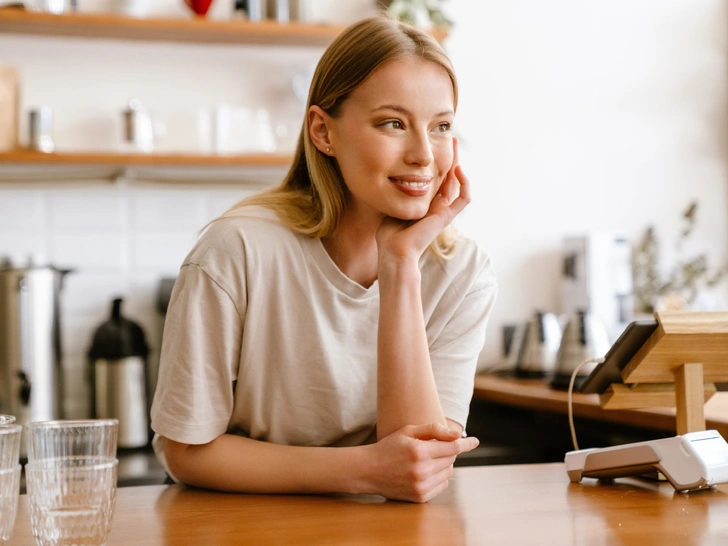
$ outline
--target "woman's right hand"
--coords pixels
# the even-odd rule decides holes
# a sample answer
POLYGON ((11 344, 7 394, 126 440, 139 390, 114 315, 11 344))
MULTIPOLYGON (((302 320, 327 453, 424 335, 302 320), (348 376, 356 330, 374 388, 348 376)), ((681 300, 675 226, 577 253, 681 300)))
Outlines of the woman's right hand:
POLYGON ((479 445, 479 441, 473 437, 462 438, 459 433, 439 423, 431 423, 423 425, 407 425, 368 447, 371 448, 370 455, 374 452, 372 472, 368 480, 376 494, 382 495, 389 499, 423 503, 429 501, 448 487, 448 480, 453 474, 453 464, 458 454, 470 451, 479 445))
POLYGON ((437 193, 431 201, 428 211, 423 218, 415 221, 406 221, 390 217, 385 217, 376 233, 376 239, 379 252, 380 266, 384 257, 394 257, 400 259, 408 257, 415 260, 415 265, 420 257, 432 242, 471 201, 471 185, 459 163, 458 143, 456 138, 453 138, 453 163, 449 170, 446 174, 437 193))

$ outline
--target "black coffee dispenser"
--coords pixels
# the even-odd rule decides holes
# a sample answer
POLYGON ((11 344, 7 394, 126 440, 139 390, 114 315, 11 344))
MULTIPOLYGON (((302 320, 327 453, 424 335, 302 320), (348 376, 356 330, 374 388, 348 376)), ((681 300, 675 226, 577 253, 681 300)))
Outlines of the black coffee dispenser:
POLYGON ((137 448, 146 446, 149 442, 150 432, 148 407, 147 358, 149 352, 144 332, 138 324, 122 316, 121 312, 122 298, 113 299, 111 318, 96 329, 88 355, 90 364, 91 386, 91 405, 94 418, 114 418, 119 420, 118 443, 119 448, 137 448))

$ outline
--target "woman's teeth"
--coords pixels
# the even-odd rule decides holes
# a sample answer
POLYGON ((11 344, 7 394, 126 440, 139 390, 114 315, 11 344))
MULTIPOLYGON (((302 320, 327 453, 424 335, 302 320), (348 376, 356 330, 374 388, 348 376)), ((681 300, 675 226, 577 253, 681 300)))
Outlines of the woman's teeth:
POLYGON ((428 185, 430 183, 428 182, 411 182, 394 179, 397 182, 403 185, 411 187, 422 188, 428 185))

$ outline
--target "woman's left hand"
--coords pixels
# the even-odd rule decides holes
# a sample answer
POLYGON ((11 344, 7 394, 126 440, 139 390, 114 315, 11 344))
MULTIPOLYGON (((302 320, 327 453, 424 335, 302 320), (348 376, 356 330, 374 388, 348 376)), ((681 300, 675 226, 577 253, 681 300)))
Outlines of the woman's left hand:
POLYGON ((398 258, 413 258, 418 260, 430 244, 471 201, 470 183, 464 174, 458 159, 458 144, 457 139, 453 137, 453 144, 454 152, 452 165, 441 185, 437 194, 432 201, 428 211, 422 219, 415 221, 405 221, 389 217, 385 218, 377 231, 376 237, 381 257, 383 252, 398 258))

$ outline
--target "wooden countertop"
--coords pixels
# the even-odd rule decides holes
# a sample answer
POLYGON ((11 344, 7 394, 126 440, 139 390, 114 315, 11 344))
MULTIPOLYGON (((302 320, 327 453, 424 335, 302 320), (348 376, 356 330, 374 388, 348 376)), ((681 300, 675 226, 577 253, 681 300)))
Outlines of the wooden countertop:
MULTIPOLYGON (((381 497, 237 495, 190 489, 178 485, 119 488, 108 546, 211 545, 319 545, 323 544, 464 546, 489 544, 538 545, 653 545, 672 544, 695 545, 728 544, 728 485, 692 494, 677 494, 669 484, 623 478, 607 485, 590 480, 571 485, 562 463, 533 465, 458 467, 447 491, 429 503, 421 505, 384 501, 381 497)), ((28 498, 22 495, 11 545, 34 546, 28 513, 28 498)))
MULTIPOLYGON (((505 405, 558 413, 567 413, 567 391, 553 390, 544 379, 520 379, 489 374, 481 374, 475 378, 474 398, 505 405)), ((656 408, 640 410, 605 410, 600 407, 598 394, 573 393, 573 408, 574 416, 608 422, 628 424, 653 429, 664 430, 676 434, 675 408, 656 408)), ((705 405, 706 428, 718 430, 724 438, 728 438, 728 392, 717 392, 705 405)))

